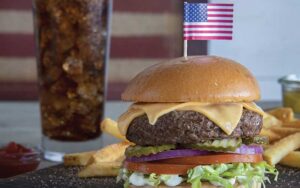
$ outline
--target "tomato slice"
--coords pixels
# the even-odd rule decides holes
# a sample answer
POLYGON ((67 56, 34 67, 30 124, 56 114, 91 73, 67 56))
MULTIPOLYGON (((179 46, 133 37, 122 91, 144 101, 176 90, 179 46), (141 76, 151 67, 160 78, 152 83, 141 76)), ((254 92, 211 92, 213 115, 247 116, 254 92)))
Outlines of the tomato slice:
POLYGON ((263 158, 261 154, 244 155, 238 154, 216 154, 212 155, 208 155, 198 156, 187 157, 175 158, 157 161, 160 163, 169 164, 175 164, 194 165, 201 165, 201 164, 205 165, 210 164, 229 163, 236 163, 240 162, 245 163, 255 163, 259 162, 263 160, 263 158))
POLYGON ((153 173, 160 174, 171 174, 186 175, 188 170, 193 168, 199 165, 206 165, 224 163, 236 163, 240 162, 245 163, 256 163, 262 161, 263 159, 261 154, 248 155, 234 154, 216 154, 212 155, 206 155, 200 156, 184 157, 178 158, 168 159, 152 162, 145 162, 141 163, 125 161, 123 166, 129 170, 141 172, 147 174, 153 173))
POLYGON ((186 175, 188 170, 198 165, 188 165, 170 164, 153 163, 149 162, 142 163, 138 163, 126 161, 124 163, 124 167, 129 170, 132 171, 136 171, 141 172, 145 174, 155 173, 158 174, 171 174, 186 175))

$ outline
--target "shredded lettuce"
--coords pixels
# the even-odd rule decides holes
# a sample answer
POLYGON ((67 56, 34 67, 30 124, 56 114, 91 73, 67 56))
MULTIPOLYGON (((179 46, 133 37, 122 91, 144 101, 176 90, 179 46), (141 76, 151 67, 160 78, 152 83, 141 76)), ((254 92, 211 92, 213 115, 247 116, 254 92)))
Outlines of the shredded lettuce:
MULTIPOLYGON (((201 179, 203 182, 203 180, 211 182, 213 182, 215 185, 216 183, 225 187, 226 188, 230 188, 232 187, 230 181, 225 179, 220 176, 220 174, 217 169, 219 165, 215 167, 215 165, 205 165, 203 166, 198 166, 188 171, 188 177, 187 182, 192 184, 192 188, 200 188, 201 186, 201 179)), ((223 167, 219 168, 219 169, 223 168, 225 169, 224 165, 223 167)))
POLYGON ((132 173, 131 173, 125 168, 121 168, 119 171, 119 173, 116 179, 116 181, 117 183, 121 181, 122 179, 124 182, 124 183, 123 187, 125 188, 129 188, 130 185, 129 178, 132 173))
POLYGON ((167 181, 172 177, 169 175, 161 175, 160 178, 162 181, 167 181))
POLYGON ((129 172, 129 171, 125 169, 121 169, 117 178, 117 182, 120 182, 122 179, 124 182, 124 188, 129 188, 130 185, 140 186, 149 185, 155 187, 157 187, 162 183, 169 186, 176 186, 180 184, 184 181, 184 178, 179 176, 180 175, 167 175, 169 174, 158 175, 154 173, 149 174, 151 175, 144 174, 137 172, 129 172))
POLYGON ((150 185, 156 187, 161 184, 164 184, 172 186, 177 185, 185 181, 191 184, 193 188, 201 188, 201 182, 209 182, 215 185, 220 186, 227 188, 233 188, 233 186, 236 182, 243 185, 247 188, 251 188, 253 183, 256 182, 261 183, 265 187, 264 181, 271 181, 264 175, 269 174, 273 174, 275 177, 275 181, 277 181, 278 173, 275 167, 272 166, 263 161, 258 163, 242 163, 226 164, 204 165, 197 166, 189 170, 186 177, 175 175, 167 175, 169 174, 158 175, 154 173, 150 174, 143 174, 135 172, 130 172, 125 169, 121 169, 118 178, 117 176, 117 181, 123 180, 125 181, 124 188, 128 188, 130 184, 134 184, 133 183, 130 179, 132 180, 134 176, 143 177, 145 185, 150 185))
POLYGON ((201 187, 201 182, 206 181, 216 184, 220 185, 226 188, 231 188, 233 187, 232 183, 234 179, 239 183, 247 187, 251 187, 254 182, 262 183, 264 186, 264 181, 270 181, 264 174, 271 174, 275 175, 275 180, 277 180, 278 172, 274 167, 269 165, 265 162, 261 162, 259 163, 246 163, 224 164, 208 165, 198 166, 188 171, 188 175, 187 182, 192 184, 192 188, 201 187))
POLYGON ((154 173, 151 173, 149 177, 149 178, 146 179, 147 184, 152 186, 157 187, 161 182, 160 177, 154 173))

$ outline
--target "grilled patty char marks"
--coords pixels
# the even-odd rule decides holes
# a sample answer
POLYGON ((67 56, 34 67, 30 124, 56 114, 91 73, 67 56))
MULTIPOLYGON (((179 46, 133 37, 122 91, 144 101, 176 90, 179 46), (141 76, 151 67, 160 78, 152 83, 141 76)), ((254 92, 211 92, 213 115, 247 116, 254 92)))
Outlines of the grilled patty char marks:
POLYGON ((193 111, 173 111, 166 114, 162 116, 158 119, 154 125, 151 125, 148 120, 147 115, 145 114, 134 119, 130 124, 126 136, 128 140, 142 146, 152 145, 173 144, 181 144, 196 143, 201 142, 206 140, 227 138, 244 137, 252 137, 259 134, 262 127, 263 119, 261 115, 257 113, 244 108, 242 116, 236 128, 231 135, 227 135, 222 129, 213 122, 206 117, 200 113, 193 111))

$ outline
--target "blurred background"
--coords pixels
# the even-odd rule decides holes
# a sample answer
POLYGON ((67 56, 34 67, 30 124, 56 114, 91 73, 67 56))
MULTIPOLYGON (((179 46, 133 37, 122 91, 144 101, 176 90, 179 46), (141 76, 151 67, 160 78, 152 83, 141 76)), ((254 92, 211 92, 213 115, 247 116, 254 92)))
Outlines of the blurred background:
MULTIPOLYGON (((277 82, 278 78, 287 74, 299 72, 300 66, 298 60, 300 53, 300 37, 298 25, 300 18, 300 0, 294 0, 284 1, 280 0, 254 0, 250 1, 234 1, 235 7, 234 39, 230 41, 214 41, 210 42, 196 41, 189 42, 189 55, 213 54, 235 59, 250 69, 258 79, 261 87, 263 100, 281 100, 280 86, 277 82)), ((111 58, 109 63, 108 82, 108 100, 119 100, 121 93, 129 80, 137 73, 146 67, 168 58, 178 57, 182 55, 182 0, 115 0, 112 26, 111 58)), ((31 0, 0 0, 0 100, 37 100, 36 67, 31 6, 31 0)), ((213 2, 226 2, 214 0, 213 2)), ((198 0, 193 2, 202 2, 198 0)))

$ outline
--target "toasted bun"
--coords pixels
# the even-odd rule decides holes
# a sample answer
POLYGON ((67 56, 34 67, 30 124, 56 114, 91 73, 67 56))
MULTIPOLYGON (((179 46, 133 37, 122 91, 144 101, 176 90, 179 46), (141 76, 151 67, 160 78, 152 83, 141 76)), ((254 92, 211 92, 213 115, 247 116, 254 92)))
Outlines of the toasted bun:
POLYGON ((194 56, 187 59, 179 58, 157 64, 146 69, 133 78, 122 95, 122 99, 127 101, 142 102, 183 102, 196 101, 210 103, 239 102, 249 102, 257 100, 260 98, 260 92, 258 84, 256 80, 250 72, 242 65, 232 60, 214 56, 194 56))
MULTIPOLYGON (((173 187, 162 185, 161 185, 156 188, 191 188, 191 185, 187 184, 182 184, 184 185, 174 186, 173 187)), ((203 182, 201 188, 220 188, 220 187, 212 185, 212 184, 204 182, 204 184, 203 182)), ((130 188, 154 188, 151 186, 136 186, 130 185, 130 188)), ((261 183, 253 183, 252 187, 250 188, 261 188, 261 183)), ((237 188, 245 188, 245 186, 237 184, 236 184, 232 187, 237 188)))

